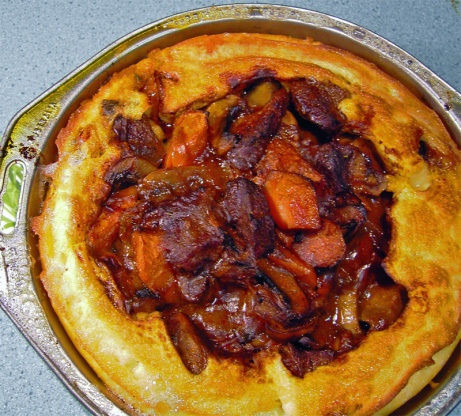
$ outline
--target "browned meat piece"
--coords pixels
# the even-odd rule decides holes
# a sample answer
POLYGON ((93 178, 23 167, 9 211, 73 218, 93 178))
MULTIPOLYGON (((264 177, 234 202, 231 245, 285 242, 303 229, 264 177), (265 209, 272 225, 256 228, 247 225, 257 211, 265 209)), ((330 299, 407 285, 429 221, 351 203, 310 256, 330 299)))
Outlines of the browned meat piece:
POLYGON ((210 270, 210 273, 221 281, 237 281, 246 282, 250 278, 256 275, 257 271, 256 260, 254 254, 248 248, 242 240, 238 247, 230 234, 226 234, 225 237, 224 250, 221 257, 218 262, 216 262, 210 270), (228 240, 232 240, 231 244, 228 240))
POLYGON ((177 276, 177 280, 178 286, 183 297, 189 302, 196 303, 201 301, 207 292, 209 284, 209 278, 204 274, 196 276, 177 276))
POLYGON ((323 220, 323 228, 316 232, 306 233, 303 236, 302 241, 293 243, 292 248, 305 262, 315 267, 333 267, 344 257, 346 246, 341 229, 335 224, 327 220, 323 220))
POLYGON ((329 364, 334 358, 334 352, 330 350, 317 351, 315 350, 301 350, 289 343, 283 346, 280 351, 283 363, 294 376, 301 378, 303 378, 306 373, 313 371, 316 367, 329 364))
POLYGON ((159 230, 163 232, 162 245, 166 252, 166 258, 173 269, 177 272, 196 273, 203 269, 206 265, 219 259, 223 246, 224 234, 215 218, 212 207, 213 203, 212 194, 205 189, 199 189, 189 195, 177 198, 171 201, 166 201, 162 203, 155 209, 147 213, 144 217, 141 227, 146 229, 159 230))
POLYGON ((201 339, 196 327, 188 317, 182 313, 176 312, 166 317, 165 321, 166 327, 173 343, 187 369, 193 374, 199 374, 207 367, 208 352, 201 339))
POLYGON ((223 202, 223 206, 224 210, 227 215, 227 221, 231 226, 235 228, 236 237, 240 239, 239 246, 243 245, 249 248, 250 252, 257 258, 263 256, 272 250, 274 246, 275 236, 275 227, 269 209, 267 202, 260 188, 252 182, 242 177, 228 183, 223 202))
POLYGON ((355 193, 361 195, 379 196, 387 188, 387 181, 384 174, 373 167, 372 162, 369 157, 359 151, 359 149, 354 146, 350 146, 353 150, 348 162, 347 179, 350 186, 355 193))
POLYGON ((277 131, 280 125, 281 119, 285 113, 288 105, 289 100, 288 93, 282 87, 264 107, 262 110, 249 114, 238 119, 231 125, 230 132, 238 137, 238 141, 228 153, 227 156, 233 166, 241 170, 245 171, 250 169, 256 165, 263 155, 268 145, 270 139, 277 131))
POLYGON ((322 83, 312 78, 308 78, 304 80, 291 81, 289 85, 293 102, 297 111, 303 118, 312 123, 324 133, 328 137, 333 137, 341 131, 343 125, 346 121, 345 117, 338 108, 337 104, 343 97, 336 92, 343 90, 322 83))
POLYGON ((318 146, 314 159, 315 168, 325 177, 325 182, 332 193, 336 194, 342 192, 346 192, 350 190, 347 178, 348 158, 353 151, 344 146, 334 142, 318 146))
POLYGON ((329 194, 318 198, 320 216, 333 222, 341 227, 345 235, 351 235, 364 223, 367 218, 367 212, 361 201, 356 196, 349 192, 344 192, 334 195, 329 194))
POLYGON ((356 193, 365 195, 378 196, 386 189, 387 182, 383 173, 374 168, 371 159, 363 153, 356 147, 352 145, 344 145, 332 142, 319 147, 315 157, 315 166, 326 178, 328 184, 331 190, 335 193, 352 190, 356 193))
POLYGON ((115 118, 113 125, 113 129, 117 135, 119 140, 123 142, 127 142, 130 149, 135 155, 143 157, 147 159, 156 166, 159 166, 162 162, 165 155, 165 150, 161 141, 157 138, 150 125, 149 120, 145 117, 139 120, 127 119, 120 115, 115 118))
POLYGON ((311 164, 304 159, 296 147, 286 141, 279 138, 274 138, 268 146, 266 153, 257 166, 257 176, 254 181, 259 185, 263 185, 266 178, 269 173, 274 170, 296 173, 316 182, 322 181, 322 176, 315 170, 311 164))
POLYGON ((125 187, 128 185, 135 185, 143 178, 153 171, 157 170, 156 166, 147 160, 138 156, 129 156, 121 159, 109 168, 105 176, 105 181, 115 187, 114 189, 125 187))
POLYGON ((244 288, 233 286, 227 286, 224 290, 220 291, 219 297, 215 299, 211 305, 200 305, 194 308, 194 311, 189 314, 194 323, 211 342, 214 347, 223 352, 233 354, 240 354, 254 351, 255 349, 260 348, 269 340, 264 333, 264 324, 253 311, 252 305, 254 302, 251 292, 244 288))
POLYGON ((143 179, 138 186, 140 196, 154 205, 158 205, 162 202, 187 195, 204 187, 204 186, 211 190, 224 191, 228 180, 223 170, 218 168, 189 166, 190 167, 181 167, 165 169, 160 169, 152 172, 143 179))
POLYGON ((319 207, 321 217, 328 219, 340 225, 347 235, 353 232, 367 219, 367 212, 362 202, 354 193, 378 196, 385 188, 387 184, 384 175, 373 167, 369 158, 362 153, 354 146, 335 143, 329 143, 318 147, 314 157, 316 169, 325 176, 325 182, 316 184, 319 207))

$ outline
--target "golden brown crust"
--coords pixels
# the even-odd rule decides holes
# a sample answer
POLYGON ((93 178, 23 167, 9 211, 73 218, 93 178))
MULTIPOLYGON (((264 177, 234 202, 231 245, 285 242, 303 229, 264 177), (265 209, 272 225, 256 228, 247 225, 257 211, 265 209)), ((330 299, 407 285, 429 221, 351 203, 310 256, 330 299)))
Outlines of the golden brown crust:
POLYGON ((461 187, 460 154, 438 117, 400 84, 369 63, 347 52, 314 42, 277 36, 246 34, 222 34, 191 39, 165 50, 153 51, 148 58, 116 75, 74 114, 57 139, 59 158, 42 214, 32 222, 38 236, 43 270, 41 278, 57 313, 75 345, 109 388, 138 411, 146 414, 178 412, 201 415, 284 414, 293 415, 372 414, 388 403, 406 384, 412 374, 431 364, 431 357, 456 339, 461 323, 461 204, 459 191, 461 187), (143 320, 133 320, 114 307, 100 282, 108 280, 107 270, 96 265, 86 246, 86 233, 99 211, 99 206, 108 191, 103 175, 120 154, 120 149, 112 143, 111 125, 116 114, 139 119, 149 107, 148 96, 139 90, 141 84, 154 75, 159 79, 162 100, 161 117, 169 119, 189 108, 196 109, 225 96, 239 83, 266 76, 272 76, 282 81, 307 77, 335 83, 351 95, 339 104, 348 121, 346 127, 373 142, 388 171, 388 190, 395 194, 391 212, 392 240, 385 266, 390 276, 408 290, 409 300, 403 314, 389 329, 370 334, 359 347, 327 365, 318 368, 301 379, 292 376, 276 353, 265 357, 263 368, 251 370, 229 360, 210 358, 207 368, 199 375, 190 375, 173 347, 160 315, 153 314, 143 320), (417 153, 422 140, 437 156, 427 162, 417 153), (110 102, 109 111, 104 111, 104 102, 110 102))

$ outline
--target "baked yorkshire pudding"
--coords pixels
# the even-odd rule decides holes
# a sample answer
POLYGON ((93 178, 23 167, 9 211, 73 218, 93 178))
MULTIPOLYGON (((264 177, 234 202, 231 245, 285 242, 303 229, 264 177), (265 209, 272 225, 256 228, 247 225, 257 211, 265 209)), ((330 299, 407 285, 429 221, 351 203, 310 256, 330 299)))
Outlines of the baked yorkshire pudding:
POLYGON ((55 310, 76 347, 108 387, 136 414, 242 415, 265 414, 310 415, 366 415, 391 412, 428 383, 452 353, 460 331, 461 301, 460 229, 460 153, 437 115, 404 87, 375 66, 350 53, 309 39, 244 33, 201 36, 149 54, 147 58, 114 75, 91 99, 84 102, 57 136, 58 161, 46 169, 51 181, 41 214, 31 222, 39 240, 43 284, 55 310))

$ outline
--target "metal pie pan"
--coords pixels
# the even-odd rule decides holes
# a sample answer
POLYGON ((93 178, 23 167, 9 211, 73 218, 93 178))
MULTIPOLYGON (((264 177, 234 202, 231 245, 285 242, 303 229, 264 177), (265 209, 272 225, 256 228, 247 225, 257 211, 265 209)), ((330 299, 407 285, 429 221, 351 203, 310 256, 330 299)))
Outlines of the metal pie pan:
MULTIPOLYGON (((461 145, 461 95, 416 59, 388 41, 364 28, 337 18, 317 12, 284 6, 252 4, 240 4, 211 7, 178 14, 155 22, 139 29, 118 40, 78 68, 19 112, 9 123, 2 140, 2 161, 0 173, 2 184, 0 203, 3 210, 3 197, 7 189, 9 171, 12 165, 19 165, 24 172, 14 228, 8 231, 0 230, 0 304, 27 339, 74 395, 95 415, 122 415, 131 412, 109 392, 74 347, 61 326, 39 281, 40 263, 35 237, 30 233, 29 220, 39 212, 42 195, 38 166, 52 162, 56 156, 54 142, 58 132, 65 124, 68 117, 83 100, 91 96, 111 74, 141 59, 153 48, 162 48, 197 35, 227 32, 254 32, 287 35, 300 38, 311 37, 319 41, 348 50, 374 63, 404 84, 438 113, 456 142, 461 145)), ((432 384, 395 413, 397 414, 446 415, 458 404, 461 394, 461 369, 459 349, 454 354, 432 384)))

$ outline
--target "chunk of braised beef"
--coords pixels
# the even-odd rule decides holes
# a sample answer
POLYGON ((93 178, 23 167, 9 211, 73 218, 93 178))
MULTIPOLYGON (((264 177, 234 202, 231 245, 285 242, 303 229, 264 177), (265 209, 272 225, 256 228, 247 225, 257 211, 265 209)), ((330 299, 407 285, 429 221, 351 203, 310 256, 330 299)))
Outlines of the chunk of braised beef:
POLYGON ((379 196, 385 189, 387 185, 387 181, 382 171, 378 170, 374 167, 370 158, 359 150, 356 146, 341 144, 334 142, 319 146, 315 155, 315 166, 325 177, 330 188, 335 193, 352 190, 355 193, 360 195, 379 196))
POLYGON ((329 193, 322 195, 318 198, 319 211, 322 218, 329 220, 340 226, 346 236, 351 236, 364 223, 367 218, 367 211, 362 202, 351 192, 343 192, 336 194, 329 194, 329 193))
POLYGON ((209 270, 212 275, 221 281, 244 282, 257 274, 257 268, 255 256, 242 241, 238 246, 234 243, 230 245, 226 242, 232 239, 229 234, 225 234, 225 240, 223 252, 220 258, 209 270))
POLYGON ((157 169, 156 166, 147 160, 138 156, 130 156, 121 159, 111 166, 105 175, 104 180, 112 186, 114 190, 137 184, 141 179, 157 169))
POLYGON ((182 361, 188 370, 193 374, 200 374, 207 366, 209 352, 205 346, 195 326, 188 316, 179 312, 175 312, 166 316, 165 322, 167 330, 174 345, 180 356, 182 361))
POLYGON ((291 81, 289 85, 292 100, 298 113, 305 119, 317 127, 327 138, 331 138, 337 135, 341 130, 346 120, 346 116, 338 109, 338 103, 347 95, 344 91, 341 95, 340 91, 343 91, 339 87, 326 84, 312 78, 307 79, 291 81))
POLYGON ((286 296, 268 276, 260 274, 258 278, 261 283, 256 286, 256 291, 254 307, 254 311, 266 324, 266 332, 277 341, 287 340, 293 338, 298 338, 313 329, 313 321, 312 316, 304 311, 300 313, 294 309, 290 303, 290 299, 286 296))
POLYGON ((335 142, 331 142, 317 147, 314 159, 315 167, 324 177, 329 189, 335 194, 342 192, 349 191, 350 189, 348 182, 348 159, 352 153, 350 146, 343 146, 335 142))
POLYGON ((319 209, 321 217, 328 219, 340 225, 346 235, 351 235, 363 224, 367 217, 367 211, 362 202, 354 193, 368 195, 381 194, 387 184, 383 173, 373 168, 370 160, 354 146, 341 144, 332 142, 318 147, 313 157, 316 168, 326 177, 324 182, 315 184, 318 198, 319 209))
POLYGON ((281 88, 263 108, 263 109, 244 116, 236 120, 230 127, 229 131, 237 136, 238 141, 227 154, 228 159, 235 168, 246 171, 254 167, 264 154, 271 137, 278 131, 282 118, 286 111, 289 101, 289 96, 285 89, 281 88))
POLYGON ((139 183, 138 188, 140 196, 151 204, 155 206, 162 202, 187 195, 201 188, 206 187, 210 190, 215 191, 224 191, 228 180, 223 171, 218 168, 191 166, 181 167, 155 170, 148 175, 139 183))
POLYGON ((157 207, 144 215, 141 227, 145 229, 157 229, 164 233, 162 241, 168 262, 176 273, 187 272, 195 274, 219 258, 223 248, 224 234, 215 218, 212 207, 213 203, 213 194, 206 188, 199 188, 198 190, 182 197, 160 203, 157 207))
POLYGON ((222 204, 224 210, 227 216, 227 222, 234 228, 235 232, 234 239, 239 238, 239 243, 247 247, 256 258, 263 256, 273 250, 275 241, 275 225, 270 213, 267 201, 261 189, 254 183, 242 177, 240 177, 228 183, 222 204))
POLYGON ((303 378, 306 373, 311 372, 317 367, 329 364, 335 358, 334 352, 330 350, 303 350, 296 348, 293 344, 289 343, 281 347, 280 351, 283 363, 292 374, 297 377, 303 378))
POLYGON ((209 277, 205 274, 199 274, 201 275, 193 276, 181 275, 177 277, 178 286, 181 293, 185 300, 192 303, 197 303, 203 300, 207 292, 209 285, 209 277))
POLYGON ((372 162, 368 156, 367 156, 354 146, 351 146, 352 152, 349 158, 347 174, 347 179, 350 186, 356 194, 373 196, 378 197, 387 188, 387 181, 383 172, 374 168, 372 162))
POLYGON ((157 138, 150 125, 148 120, 145 116, 139 120, 128 119, 120 115, 115 118, 113 125, 113 129, 117 135, 118 139, 123 142, 127 142, 130 149, 135 155, 143 157, 147 159, 156 166, 159 166, 163 161, 165 154, 165 150, 161 141, 157 138))
POLYGON ((261 348, 265 344, 270 341, 264 333, 264 324, 257 315, 253 313, 253 302, 252 293, 245 287, 241 287, 233 285, 228 285, 218 292, 216 297, 212 304, 204 305, 198 305, 190 314, 191 318, 197 326, 212 344, 214 348, 225 354, 241 354, 250 353, 261 348))

